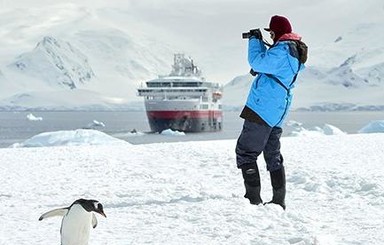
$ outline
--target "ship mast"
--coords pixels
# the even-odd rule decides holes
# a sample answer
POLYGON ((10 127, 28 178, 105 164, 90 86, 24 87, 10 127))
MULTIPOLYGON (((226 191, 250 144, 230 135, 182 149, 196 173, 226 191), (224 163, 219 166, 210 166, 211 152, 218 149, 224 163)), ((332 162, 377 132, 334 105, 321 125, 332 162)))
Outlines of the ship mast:
POLYGON ((171 70, 170 76, 191 76, 200 77, 201 75, 201 71, 198 67, 194 65, 193 61, 191 57, 186 58, 184 54, 175 54, 174 57, 174 63, 172 67, 172 72, 171 70))

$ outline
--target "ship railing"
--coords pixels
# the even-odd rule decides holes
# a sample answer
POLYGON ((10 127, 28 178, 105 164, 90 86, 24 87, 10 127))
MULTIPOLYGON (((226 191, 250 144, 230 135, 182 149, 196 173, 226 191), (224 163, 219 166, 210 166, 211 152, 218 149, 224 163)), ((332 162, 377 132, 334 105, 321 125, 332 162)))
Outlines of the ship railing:
POLYGON ((198 88, 188 87, 180 88, 182 87, 174 88, 164 88, 158 87, 160 88, 152 87, 150 88, 142 88, 138 89, 138 92, 141 93, 171 93, 173 94, 177 93, 184 94, 204 94, 208 92, 209 91, 208 88, 198 88))

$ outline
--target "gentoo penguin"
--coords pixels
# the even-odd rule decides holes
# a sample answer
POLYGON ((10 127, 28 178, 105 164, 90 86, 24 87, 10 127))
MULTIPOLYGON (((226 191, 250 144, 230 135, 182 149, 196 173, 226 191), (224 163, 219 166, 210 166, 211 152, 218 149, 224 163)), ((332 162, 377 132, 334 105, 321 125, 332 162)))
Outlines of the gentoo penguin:
POLYGON ((106 217, 106 216, 103 210, 103 205, 96 200, 79 199, 74 202, 68 207, 56 209, 52 210, 41 215, 39 219, 40 221, 46 218, 57 216, 63 216, 60 232, 61 234, 61 245, 87 245, 89 239, 90 229, 91 225, 94 229, 97 225, 97 220, 94 212, 98 213, 106 217))

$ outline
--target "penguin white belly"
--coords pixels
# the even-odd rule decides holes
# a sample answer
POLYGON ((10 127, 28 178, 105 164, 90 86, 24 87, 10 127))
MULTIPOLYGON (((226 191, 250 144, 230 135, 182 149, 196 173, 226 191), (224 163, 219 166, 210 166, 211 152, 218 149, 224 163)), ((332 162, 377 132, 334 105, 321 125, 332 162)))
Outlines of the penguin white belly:
POLYGON ((75 204, 77 205, 73 205, 66 215, 63 217, 61 229, 61 245, 88 245, 89 238, 92 219, 92 213, 85 211, 81 205, 75 204))

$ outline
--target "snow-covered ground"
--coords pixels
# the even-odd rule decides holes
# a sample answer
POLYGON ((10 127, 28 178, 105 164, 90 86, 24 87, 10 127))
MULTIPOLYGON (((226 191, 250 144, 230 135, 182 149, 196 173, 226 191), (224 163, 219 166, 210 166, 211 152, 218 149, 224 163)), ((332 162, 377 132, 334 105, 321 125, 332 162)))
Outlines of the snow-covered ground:
MULTIPOLYGON (((252 206, 243 197, 242 177, 235 164, 235 140, 149 144, 145 145, 133 145, 123 142, 111 145, 104 135, 87 131, 81 145, 69 146, 72 139, 68 134, 56 132, 56 136, 66 135, 60 146, 48 147, 47 135, 40 135, 40 141, 45 147, 0 149, 0 244, 59 244, 60 217, 37 221, 41 214, 54 208, 67 206, 80 197, 97 199, 104 204, 107 218, 98 216, 99 224, 91 233, 90 244, 294 244, 298 245, 311 244, 384 244, 384 222, 384 170, 382 166, 384 155, 384 134, 329 135, 320 137, 304 136, 282 138, 282 151, 286 160, 287 182, 287 210, 283 211, 279 206, 252 206), (94 143, 88 141, 89 137, 95 137, 94 143)), ((269 175, 265 169, 265 164, 261 156, 259 163, 262 181, 262 197, 266 202, 272 197, 269 175)))

